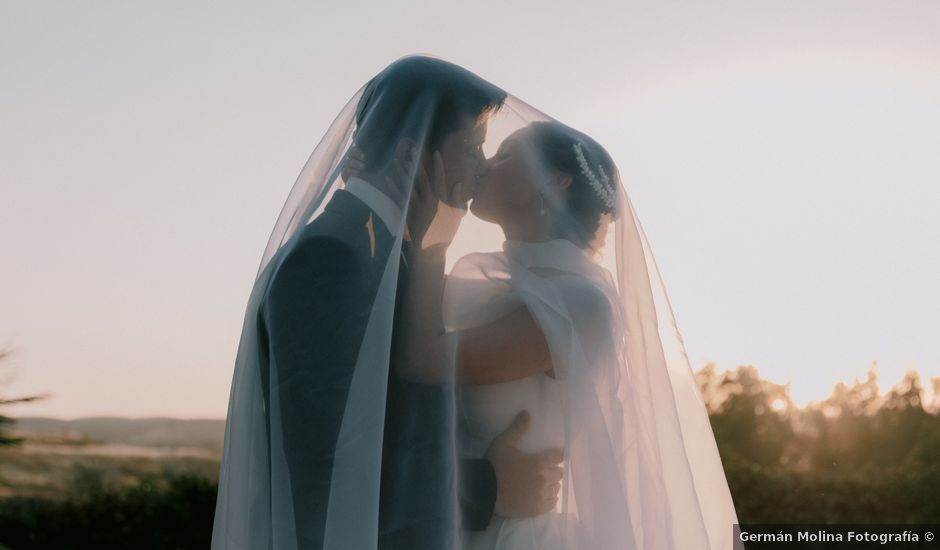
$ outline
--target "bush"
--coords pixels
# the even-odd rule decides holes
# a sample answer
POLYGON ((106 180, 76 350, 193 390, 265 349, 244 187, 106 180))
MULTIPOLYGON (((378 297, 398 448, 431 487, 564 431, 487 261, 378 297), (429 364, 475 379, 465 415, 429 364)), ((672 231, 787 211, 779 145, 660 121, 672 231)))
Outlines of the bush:
POLYGON ((209 548, 215 505, 216 485, 201 477, 190 475, 181 475, 170 480, 166 488, 160 489, 155 482, 147 481, 132 489, 93 489, 72 495, 64 501, 41 499, 9 499, 0 503, 0 543, 13 550, 37 548, 76 549, 129 548, 142 549, 170 549, 209 548))

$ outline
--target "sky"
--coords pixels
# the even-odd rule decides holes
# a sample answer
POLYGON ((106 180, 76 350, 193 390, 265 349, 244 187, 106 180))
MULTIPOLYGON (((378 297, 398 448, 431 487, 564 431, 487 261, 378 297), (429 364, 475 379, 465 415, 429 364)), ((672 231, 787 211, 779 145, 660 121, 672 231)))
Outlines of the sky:
POLYGON ((15 408, 16 415, 224 417, 244 308, 268 235, 300 168, 341 108, 370 77, 402 55, 427 52, 462 65, 539 109, 593 136, 613 154, 656 256, 694 369, 713 361, 721 369, 754 364, 765 378, 788 384, 798 404, 827 397, 835 383, 863 377, 874 361, 884 390, 913 367, 924 377, 940 376, 940 154, 940 3, 862 0, 733 2, 398 2, 212 3, 200 1, 0 2, 0 344, 15 352, 0 372, 0 395, 49 394, 46 400, 15 408))

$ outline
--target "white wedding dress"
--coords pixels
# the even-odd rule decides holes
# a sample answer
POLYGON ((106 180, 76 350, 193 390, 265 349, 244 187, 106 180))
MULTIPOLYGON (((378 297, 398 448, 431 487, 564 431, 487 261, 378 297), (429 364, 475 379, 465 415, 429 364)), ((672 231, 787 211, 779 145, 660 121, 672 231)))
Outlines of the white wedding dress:
MULTIPOLYGON (((509 425, 520 410, 528 410, 532 416, 531 426, 518 445, 522 451, 531 452, 564 447, 564 430, 560 383, 545 375, 537 375, 511 382, 487 386, 467 387, 461 390, 460 403, 467 430, 464 436, 468 456, 478 457, 483 455, 490 441, 509 425)), ((566 544, 566 536, 561 532, 566 527, 560 504, 552 512, 535 518, 515 519, 495 516, 486 531, 465 533, 466 550, 565 550, 573 547, 566 544)), ((577 529, 577 518, 570 518, 567 529, 577 529)), ((569 533, 568 540, 575 533, 569 533)))
MULTIPOLYGON (((521 450, 532 453, 553 448, 566 448, 569 438, 566 431, 566 396, 570 395, 566 373, 572 349, 571 314, 568 308, 587 303, 599 304, 598 300, 585 301, 583 297, 615 291, 609 274, 591 261, 570 241, 560 239, 541 243, 506 241, 503 252, 472 254, 460 259, 450 274, 445 292, 445 320, 448 330, 457 331, 492 321, 523 305, 527 306, 545 334, 555 362, 554 378, 542 373, 506 383, 481 386, 460 386, 458 414, 462 421, 460 447, 465 456, 482 457, 491 441, 503 431, 523 409, 531 414, 531 424, 517 446, 521 450)), ((580 527, 576 509, 569 505, 572 496, 569 491, 564 491, 554 511, 535 518, 513 519, 495 516, 485 531, 464 533, 467 550, 568 550, 593 547, 580 527)), ((611 336, 594 335, 594 343, 611 342, 611 336)))

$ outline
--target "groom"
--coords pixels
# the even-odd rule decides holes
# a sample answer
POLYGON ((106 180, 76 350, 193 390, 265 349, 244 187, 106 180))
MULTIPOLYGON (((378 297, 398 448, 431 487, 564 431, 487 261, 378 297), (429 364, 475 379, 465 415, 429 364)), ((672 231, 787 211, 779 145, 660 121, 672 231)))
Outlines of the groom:
MULTIPOLYGON (((260 314, 262 349, 276 366, 276 396, 266 387, 266 401, 278 399, 284 452, 290 476, 298 549, 322 549, 335 450, 355 365, 386 262, 400 262, 399 280, 408 276, 407 262, 390 256, 396 233, 404 226, 406 241, 428 228, 417 221, 423 216, 405 204, 412 191, 400 184, 408 178, 387 178, 382 170, 407 153, 400 144, 419 143, 422 150, 410 152, 419 158, 437 157, 445 173, 470 182, 483 170, 479 121, 502 104, 506 93, 453 64, 429 58, 413 57, 396 62, 369 82, 358 105, 356 142, 367 159, 359 177, 349 179, 345 189, 336 191, 323 213, 301 231, 294 246, 273 275, 260 314), (435 97, 427 113, 414 113, 417 97, 435 97)), ((445 387, 414 383, 400 376, 390 358, 384 431, 379 514, 379 548, 439 549, 450 540, 455 522, 466 530, 485 530, 494 512, 506 517, 531 517, 544 511, 546 493, 553 493, 559 470, 556 463, 547 463, 545 454, 529 455, 514 448, 528 424, 524 415, 492 442, 485 458, 460 460, 457 481, 460 518, 447 517, 446 487, 450 481, 450 403, 445 387)), ((408 327, 393 326, 393 346, 408 327)))

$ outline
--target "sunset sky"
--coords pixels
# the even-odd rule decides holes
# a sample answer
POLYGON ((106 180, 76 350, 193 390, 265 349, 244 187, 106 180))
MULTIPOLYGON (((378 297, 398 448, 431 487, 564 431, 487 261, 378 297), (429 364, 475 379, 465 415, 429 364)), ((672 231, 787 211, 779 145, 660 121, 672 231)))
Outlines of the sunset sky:
POLYGON ((459 63, 539 109, 594 136, 612 152, 652 245, 695 369, 712 360, 722 369, 751 363, 768 379, 789 384, 798 403, 827 396, 836 382, 861 377, 877 359, 882 390, 914 367, 926 378, 940 374, 940 3, 899 1, 653 2, 564 3, 535 1, 358 3, 122 2, 0 2, 0 343, 16 353, 1 373, 0 395, 50 393, 50 399, 14 409, 15 415, 224 417, 243 311, 266 240, 297 173, 337 113, 361 85, 388 63, 405 54, 425 52, 459 63))

